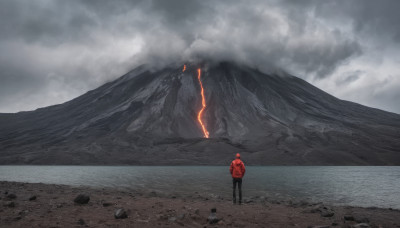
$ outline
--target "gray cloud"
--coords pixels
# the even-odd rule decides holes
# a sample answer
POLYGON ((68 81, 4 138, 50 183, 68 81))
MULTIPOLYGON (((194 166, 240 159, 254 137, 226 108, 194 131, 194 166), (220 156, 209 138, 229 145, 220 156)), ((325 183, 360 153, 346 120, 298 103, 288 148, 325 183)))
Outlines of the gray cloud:
MULTIPOLYGON (((370 88, 370 84, 362 80, 351 79, 352 72, 366 72, 365 66, 378 65, 386 60, 387 56, 398 58, 399 52, 393 49, 399 44, 400 30, 397 24, 400 19, 396 11, 399 7, 399 1, 274 1, 254 1, 250 3, 242 1, 190 1, 184 0, 122 1, 91 1, 87 0, 55 1, 44 0, 30 1, 7 0, 0 2, 0 97, 0 112, 11 112, 30 109, 66 101, 119 76, 139 64, 146 63, 156 67, 198 59, 206 59, 215 61, 230 60, 248 64, 267 72, 282 69, 307 80, 343 99, 348 99, 365 104, 400 112, 400 106, 381 106, 382 100, 396 98, 400 93, 391 87, 387 91, 361 97, 352 96, 351 89, 356 93, 363 88, 370 88), (375 96, 377 102, 369 103, 375 96), (360 85, 356 89, 353 84, 360 85)), ((375 72, 386 78, 399 72, 389 72, 390 65, 375 72)))

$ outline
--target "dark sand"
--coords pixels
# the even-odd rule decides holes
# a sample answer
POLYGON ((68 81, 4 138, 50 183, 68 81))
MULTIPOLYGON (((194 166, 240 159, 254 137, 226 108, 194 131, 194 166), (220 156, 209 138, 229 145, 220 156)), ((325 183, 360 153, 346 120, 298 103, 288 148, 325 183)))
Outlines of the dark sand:
POLYGON ((233 205, 229 199, 215 198, 207 198, 198 194, 188 197, 173 196, 166 194, 162 196, 153 192, 146 193, 142 192, 131 192, 113 189, 96 189, 85 187, 73 187, 61 185, 39 184, 8 182, 0 182, 0 227, 312 227, 316 226, 337 227, 365 227, 356 224, 364 223, 370 227, 400 227, 400 211, 392 209, 326 206, 328 205, 303 202, 287 202, 256 198, 252 199, 241 205, 233 205), (90 195, 90 203, 81 205, 74 203, 74 198, 81 193, 90 195), (207 219, 210 213, 210 208, 217 208, 217 217, 221 220, 216 224, 208 224, 207 219), (123 208, 127 211, 128 217, 124 219, 114 219, 114 211, 119 208, 123 208), (349 221, 344 219, 344 215, 352 216, 357 221, 349 221), (36 196, 36 200, 29 200, 31 196, 36 196), (17 197, 13 199, 12 194, 17 197))

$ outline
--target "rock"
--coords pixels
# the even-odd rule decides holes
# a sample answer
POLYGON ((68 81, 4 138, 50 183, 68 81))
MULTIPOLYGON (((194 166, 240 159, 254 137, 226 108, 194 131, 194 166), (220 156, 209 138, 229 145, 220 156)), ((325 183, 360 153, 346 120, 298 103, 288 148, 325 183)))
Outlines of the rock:
POLYGON ((360 223, 355 225, 351 226, 354 228, 369 228, 370 227, 369 224, 365 223, 360 223))
POLYGON ((10 207, 11 208, 15 207, 15 203, 11 201, 4 203, 5 208, 6 207, 10 207))
POLYGON ((122 219, 127 218, 127 212, 122 208, 120 208, 116 210, 115 209, 114 216, 116 219, 122 219))
POLYGON ((85 221, 83 219, 79 219, 77 223, 80 225, 85 225, 85 221))
POLYGON ((177 218, 173 216, 174 217, 169 217, 168 220, 170 222, 174 222, 178 219, 177 218))
POLYGON ((12 194, 8 194, 7 197, 9 199, 16 199, 17 197, 15 194, 11 193, 12 194))
POLYGON ((7 195, 8 193, 8 191, 5 191, 4 194, 7 195))
POLYGON ((325 210, 321 212, 321 216, 324 217, 332 217, 334 214, 334 212, 330 210, 325 210))
POLYGON ((38 198, 34 195, 30 197, 29 200, 30 201, 36 200, 38 198))
POLYGON ((87 195, 83 194, 79 194, 74 200, 75 203, 80 204, 86 204, 90 201, 90 197, 87 195))
POLYGON ((353 216, 351 215, 344 215, 344 220, 347 221, 354 221, 355 220, 353 216))
POLYGON ((216 213, 216 208, 212 208, 211 211, 211 212, 208 218, 207 217, 207 222, 208 220, 209 224, 214 224, 219 222, 217 221, 221 220, 217 218, 216 213))
POLYGON ((108 202, 104 202, 102 205, 104 206, 102 207, 106 207, 114 205, 113 204, 108 202))
POLYGON ((317 205, 308 210, 305 210, 305 212, 314 213, 322 212, 322 208, 321 205, 317 205))
POLYGON ((199 215, 200 214, 200 210, 199 209, 195 209, 194 213, 197 215, 199 215))
POLYGON ((308 226, 311 228, 330 228, 330 226, 324 225, 319 225, 315 226, 308 226))

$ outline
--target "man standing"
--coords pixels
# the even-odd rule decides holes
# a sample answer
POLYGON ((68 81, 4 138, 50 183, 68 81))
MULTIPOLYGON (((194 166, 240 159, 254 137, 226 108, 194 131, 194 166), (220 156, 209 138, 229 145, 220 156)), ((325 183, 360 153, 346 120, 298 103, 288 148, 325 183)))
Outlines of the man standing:
POLYGON ((245 168, 244 164, 240 159, 240 155, 238 152, 236 155, 236 159, 231 162, 230 168, 230 172, 232 176, 233 180, 233 203, 236 204, 236 184, 238 184, 239 194, 239 204, 241 204, 242 198, 241 185, 242 187, 242 179, 245 173, 245 168))

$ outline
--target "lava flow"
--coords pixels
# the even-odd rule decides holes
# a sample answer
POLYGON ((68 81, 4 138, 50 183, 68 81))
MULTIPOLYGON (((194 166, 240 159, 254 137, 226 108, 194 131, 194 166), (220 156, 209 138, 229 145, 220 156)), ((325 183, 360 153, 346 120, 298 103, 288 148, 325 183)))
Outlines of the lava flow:
MULTIPOLYGON (((201 117, 203 112, 206 107, 206 103, 204 93, 204 89, 201 80, 201 70, 199 67, 198 72, 198 79, 201 89, 202 103, 202 107, 198 114, 198 120, 202 128, 204 135, 205 138, 209 138, 209 133, 206 128, 202 121, 201 117)), ((184 68, 185 70, 185 67, 184 68)))

